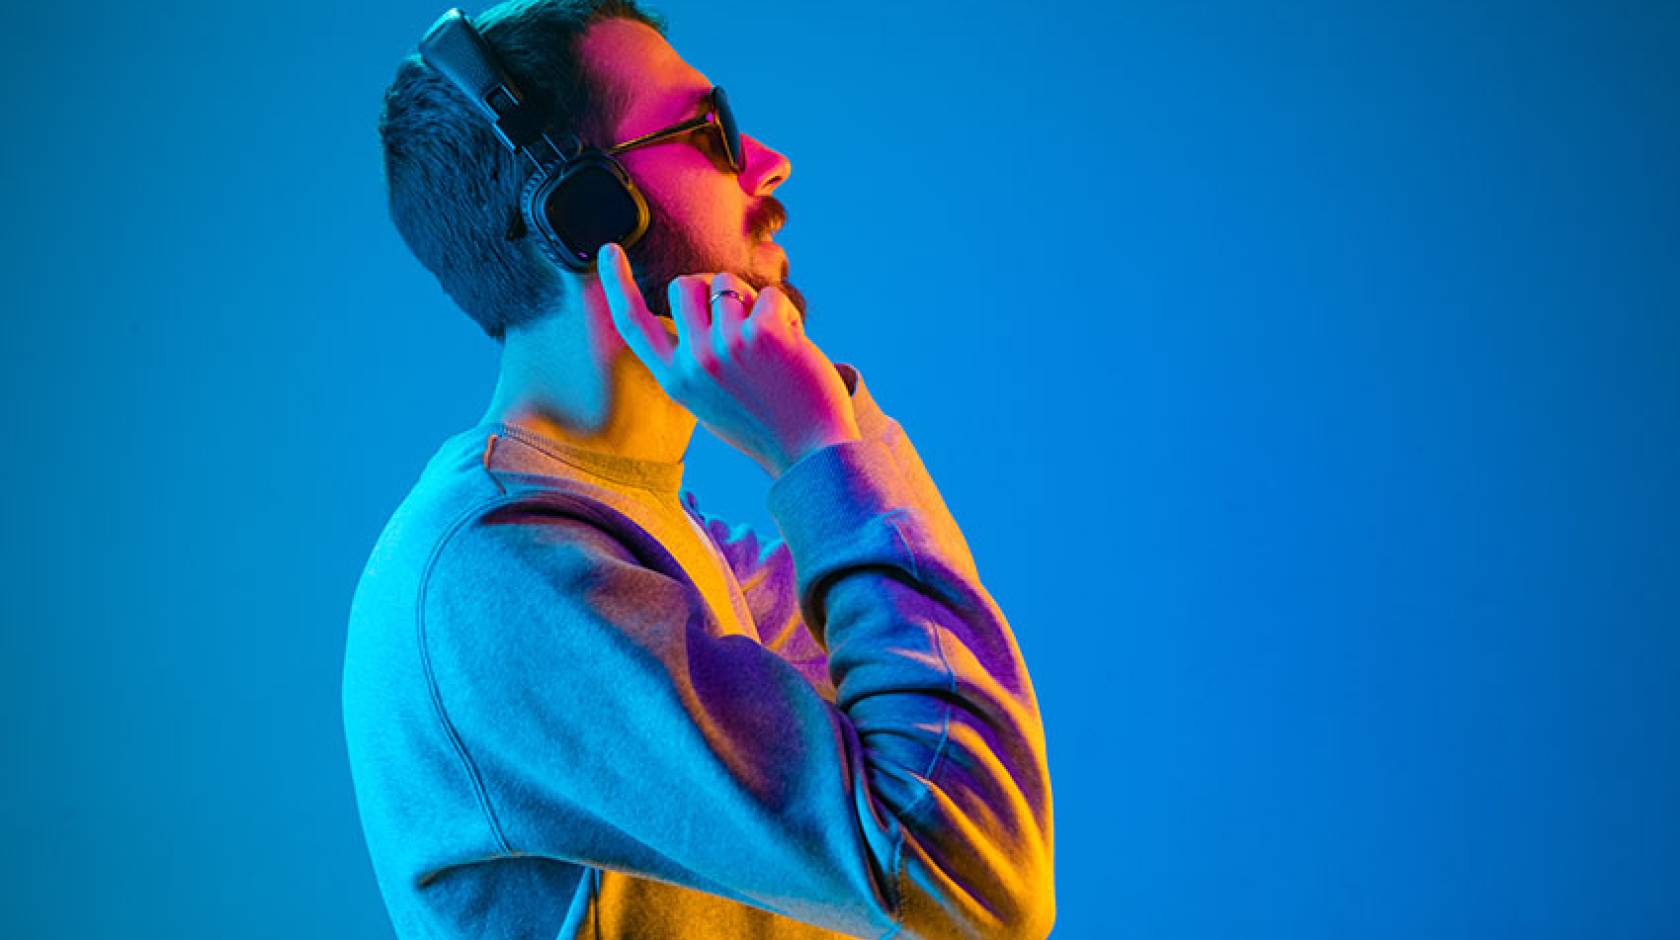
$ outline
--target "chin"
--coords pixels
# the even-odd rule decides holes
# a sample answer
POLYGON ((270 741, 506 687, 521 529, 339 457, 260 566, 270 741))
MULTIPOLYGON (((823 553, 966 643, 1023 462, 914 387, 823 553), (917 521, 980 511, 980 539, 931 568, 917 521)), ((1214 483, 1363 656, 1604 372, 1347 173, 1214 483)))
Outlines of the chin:
POLYGON ((763 242, 755 246, 753 262, 746 269, 753 271, 762 285, 783 285, 787 280, 789 272, 789 262, 784 250, 778 245, 772 242, 763 242))

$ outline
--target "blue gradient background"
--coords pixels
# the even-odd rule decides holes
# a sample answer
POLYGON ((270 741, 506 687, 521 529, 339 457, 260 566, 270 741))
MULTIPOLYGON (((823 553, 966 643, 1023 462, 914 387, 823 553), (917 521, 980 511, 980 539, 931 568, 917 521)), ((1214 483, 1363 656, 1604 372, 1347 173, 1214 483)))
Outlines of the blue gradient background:
MULTIPOLYGON (((791 155, 786 243, 823 349, 855 365, 917 443, 1020 638, 1045 712, 1056 796, 1059 938, 1668 937, 1680 936, 1680 555, 1675 534, 1680 445, 1680 5, 1669 3, 1410 5, 1155 3, 869 5, 664 2, 677 50, 731 94, 746 130, 791 155)), ((4 151, 3 533, 4 901, 0 935, 23 938, 390 937, 354 805, 338 712, 348 600, 372 540, 435 446, 482 414, 495 379, 495 350, 408 254, 386 217, 374 120, 384 83, 443 3, 345 5, 164 3, 36 5, 0 32, 9 144, 4 151)), ((769 529, 763 472, 700 430, 686 477, 705 508, 769 529)))

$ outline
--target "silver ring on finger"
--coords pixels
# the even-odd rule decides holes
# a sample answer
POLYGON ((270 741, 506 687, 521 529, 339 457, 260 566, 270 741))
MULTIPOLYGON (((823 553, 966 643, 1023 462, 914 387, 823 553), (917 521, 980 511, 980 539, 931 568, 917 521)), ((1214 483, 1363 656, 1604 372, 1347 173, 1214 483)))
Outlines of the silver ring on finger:
POLYGON ((734 289, 730 289, 726 288, 715 292, 710 295, 709 303, 715 305, 720 297, 728 296, 732 296, 745 307, 750 307, 746 297, 740 292, 734 289))

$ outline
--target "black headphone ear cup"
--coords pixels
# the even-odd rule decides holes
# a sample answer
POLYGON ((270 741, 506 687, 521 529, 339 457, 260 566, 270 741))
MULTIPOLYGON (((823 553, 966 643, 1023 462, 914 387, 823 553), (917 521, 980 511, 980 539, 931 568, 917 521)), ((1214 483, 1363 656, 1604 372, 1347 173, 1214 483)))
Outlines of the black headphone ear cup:
POLYGON ((548 261, 580 273, 590 269, 578 267, 578 260, 562 250, 547 233, 546 227, 538 224, 539 216, 545 215, 542 208, 547 196, 560 181, 556 176, 540 171, 532 173, 523 186, 519 199, 520 210, 526 229, 532 236, 538 250, 548 261))
POLYGON ((596 249, 609 240, 628 248, 643 236, 650 220, 646 200, 617 161, 599 151, 585 151, 555 175, 535 172, 522 189, 520 203, 528 231, 535 233, 544 256, 572 271, 585 274, 594 270, 596 249))

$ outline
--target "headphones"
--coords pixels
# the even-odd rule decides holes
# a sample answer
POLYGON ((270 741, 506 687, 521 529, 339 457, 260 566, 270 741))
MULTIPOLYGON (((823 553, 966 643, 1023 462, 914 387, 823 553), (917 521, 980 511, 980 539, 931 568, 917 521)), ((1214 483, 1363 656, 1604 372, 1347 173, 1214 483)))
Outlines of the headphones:
POLYGON ((609 240, 627 249, 641 238, 649 225, 649 206, 621 164, 605 151, 586 146, 574 133, 559 142, 536 103, 528 100, 500 66, 490 45, 457 7, 444 13, 422 37, 417 48, 423 61, 443 74, 485 114, 502 144, 526 157, 535 168, 520 194, 520 209, 527 230, 538 234, 538 247, 547 258, 578 274, 595 271, 595 251, 609 240))

